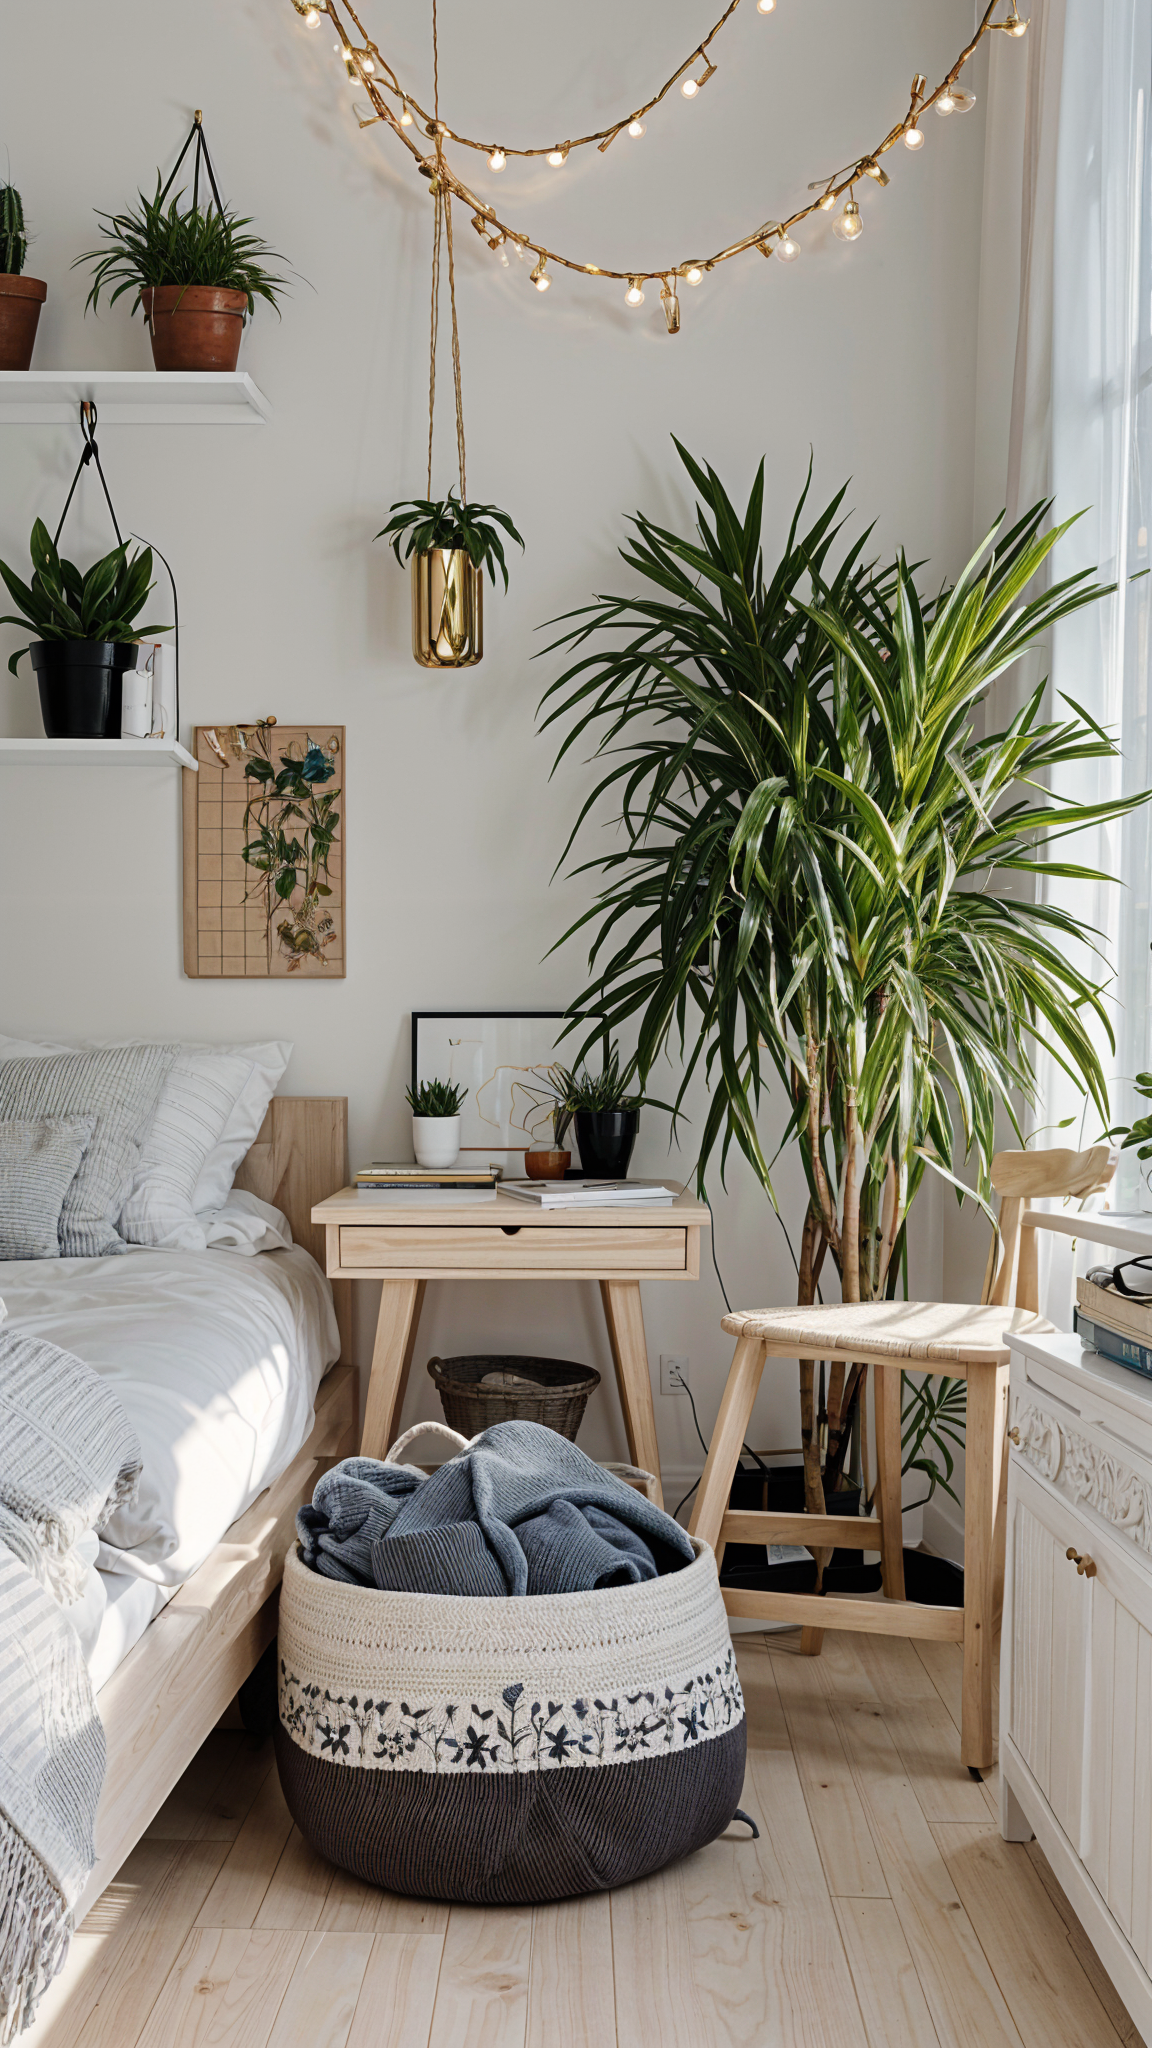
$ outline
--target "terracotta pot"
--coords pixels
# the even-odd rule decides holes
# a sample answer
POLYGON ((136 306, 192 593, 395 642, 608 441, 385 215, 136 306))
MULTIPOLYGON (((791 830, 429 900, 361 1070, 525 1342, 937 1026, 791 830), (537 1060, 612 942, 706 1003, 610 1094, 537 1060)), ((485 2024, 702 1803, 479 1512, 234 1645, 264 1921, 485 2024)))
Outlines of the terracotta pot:
POLYGON ((483 655, 483 572, 475 568, 465 549, 434 549, 412 554, 412 606, 413 652, 416 661, 426 668, 461 668, 477 664, 483 655))
POLYGON ((142 289, 141 299, 151 338, 154 363, 157 370, 232 372, 236 369, 247 302, 244 292, 224 288, 173 285, 142 289))
POLYGON ((46 298, 47 287, 45 282, 22 274, 0 273, 0 370, 29 370, 41 307, 46 298))
POLYGON ((563 1179, 571 1163, 571 1154, 569 1150, 554 1149, 550 1150, 528 1150, 524 1156, 525 1173, 527 1178, 540 1180, 563 1179))

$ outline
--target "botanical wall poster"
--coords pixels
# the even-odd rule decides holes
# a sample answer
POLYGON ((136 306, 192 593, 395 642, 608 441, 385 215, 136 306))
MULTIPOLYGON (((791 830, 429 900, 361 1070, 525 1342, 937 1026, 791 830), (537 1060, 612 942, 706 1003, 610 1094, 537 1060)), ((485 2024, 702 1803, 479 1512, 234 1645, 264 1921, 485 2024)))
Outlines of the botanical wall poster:
POLYGON ((184 770, 184 954, 189 976, 336 979, 346 973, 344 875, 345 803, 345 728, 265 722, 198 727, 193 738, 198 771, 184 770))

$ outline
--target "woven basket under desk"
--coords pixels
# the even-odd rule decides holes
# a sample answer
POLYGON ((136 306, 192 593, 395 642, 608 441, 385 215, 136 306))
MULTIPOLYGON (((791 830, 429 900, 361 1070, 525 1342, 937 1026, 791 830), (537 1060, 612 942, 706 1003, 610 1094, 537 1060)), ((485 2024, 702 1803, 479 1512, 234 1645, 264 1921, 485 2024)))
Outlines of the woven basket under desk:
POLYGON ((541 1423, 574 1442, 591 1394, 601 1381, 596 1370, 571 1361, 503 1355, 430 1358, 427 1369, 439 1392, 447 1424, 469 1439, 500 1421, 516 1418, 541 1423), (515 1385, 483 1387, 478 1382, 494 1371, 537 1383, 538 1391, 515 1385))

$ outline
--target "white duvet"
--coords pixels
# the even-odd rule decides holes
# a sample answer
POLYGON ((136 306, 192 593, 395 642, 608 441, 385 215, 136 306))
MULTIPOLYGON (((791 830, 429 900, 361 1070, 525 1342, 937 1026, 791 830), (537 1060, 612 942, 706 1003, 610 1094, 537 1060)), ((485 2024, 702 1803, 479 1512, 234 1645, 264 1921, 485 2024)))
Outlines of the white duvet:
POLYGON ((197 1570, 237 1516, 286 1468, 311 1429, 316 1392, 325 1371, 340 1354, 330 1286, 309 1254, 298 1247, 246 1257, 228 1251, 186 1252, 137 1248, 117 1257, 5 1262, 0 1267, 0 1289, 10 1322, 79 1356, 112 1384, 140 1439, 144 1466, 136 1503, 116 1513, 102 1533, 97 1562, 102 1574, 128 1574, 159 1587, 176 1587, 197 1570))

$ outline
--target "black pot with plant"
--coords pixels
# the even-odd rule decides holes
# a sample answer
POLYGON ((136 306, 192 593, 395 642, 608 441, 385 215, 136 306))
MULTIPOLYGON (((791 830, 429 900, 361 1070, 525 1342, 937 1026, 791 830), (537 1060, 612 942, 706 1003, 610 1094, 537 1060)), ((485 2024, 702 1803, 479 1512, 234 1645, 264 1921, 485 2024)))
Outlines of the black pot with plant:
POLYGON ((49 738, 120 738, 122 673, 135 665, 138 639, 169 630, 166 624, 135 624, 152 588, 153 551, 144 546, 131 555, 123 542, 83 574, 59 552, 42 521, 36 519, 29 542, 33 571, 28 585, 1 561, 0 574, 19 613, 0 618, 0 623, 21 626, 36 637, 10 657, 8 667, 13 676, 26 652, 36 673, 45 732, 49 738))
POLYGON ((561 1110, 574 1125, 583 1174, 589 1178, 623 1179, 626 1175, 638 1130, 640 1109, 647 1104, 669 1110, 670 1106, 630 1090, 636 1064, 634 1060, 621 1069, 618 1047, 605 1043, 602 1073, 593 1077, 584 1066, 579 1073, 561 1068, 553 1069, 552 1076, 561 1110))
POLYGON ((30 366, 41 306, 46 299, 47 287, 44 281, 24 275, 28 244, 21 195, 10 182, 0 185, 0 370, 27 371, 30 366))
POLYGON ((477 664, 483 654, 483 572, 485 567, 494 585, 497 565, 507 591, 508 575, 499 527, 523 548, 524 543, 508 515, 494 506, 461 501, 451 490, 446 499, 401 501, 391 507, 392 517, 374 538, 388 537, 399 564, 412 560, 412 623, 414 659, 423 667, 460 668, 477 664))
POLYGON ((169 180, 163 185, 158 171, 154 197, 138 193, 138 206, 117 214, 96 209, 106 243, 77 257, 76 264, 92 264, 95 277, 85 305, 98 311, 101 292, 107 290, 110 304, 134 291, 131 313, 142 307, 157 371, 235 371, 244 324, 253 315, 257 297, 275 307, 287 280, 265 265, 282 259, 260 238, 250 232, 252 218, 238 215, 221 202, 198 113, 169 180), (184 205, 183 189, 165 204, 185 154, 195 140, 192 205, 184 205), (200 179, 203 171, 212 195, 201 205, 200 179))

